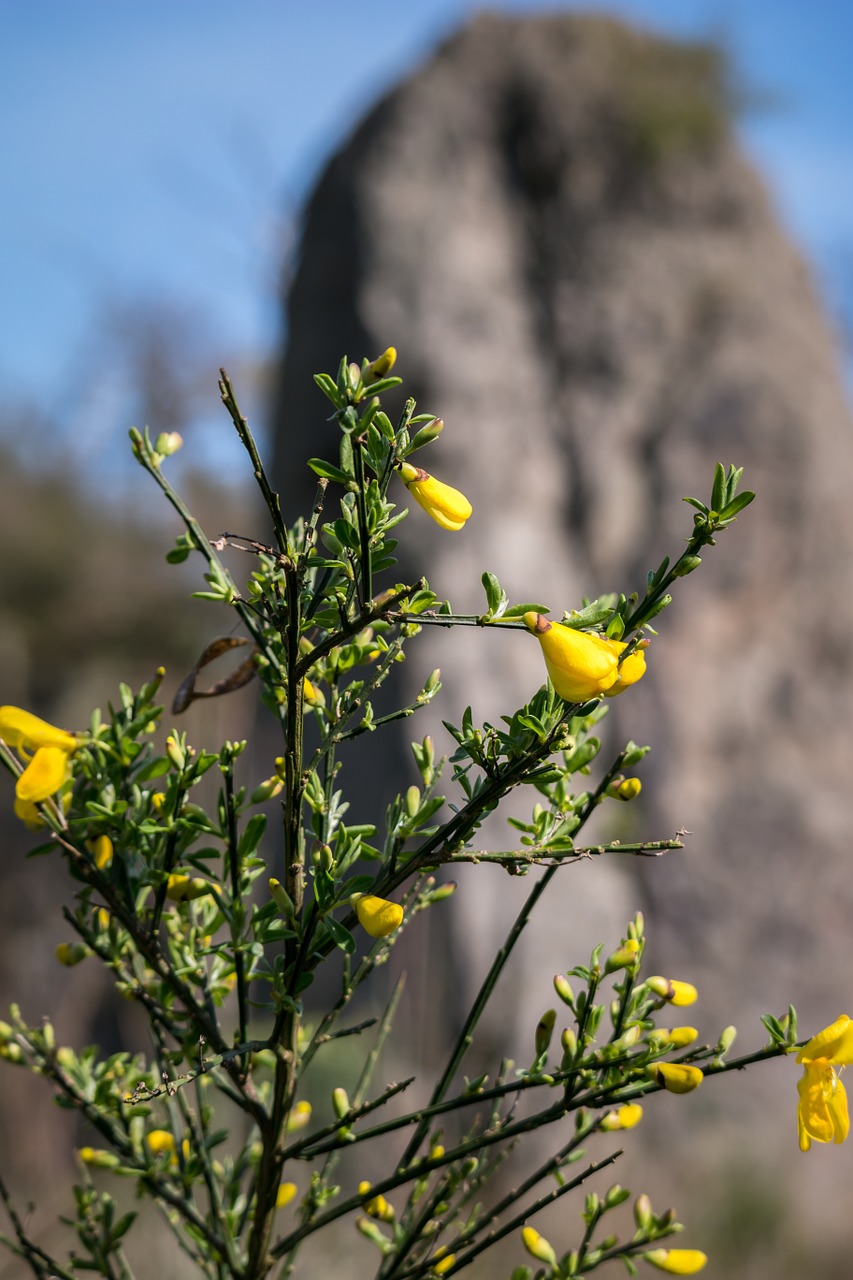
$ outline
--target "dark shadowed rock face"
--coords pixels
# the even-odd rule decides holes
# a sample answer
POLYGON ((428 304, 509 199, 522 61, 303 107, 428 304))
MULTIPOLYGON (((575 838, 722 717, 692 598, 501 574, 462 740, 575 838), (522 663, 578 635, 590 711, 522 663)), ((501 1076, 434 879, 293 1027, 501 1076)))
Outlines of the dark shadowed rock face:
MULTIPOLYGON (((414 510, 402 531, 410 551, 426 552, 430 583, 459 609, 481 607, 480 572, 491 567, 514 599, 545 600, 555 613, 601 591, 637 588, 664 553, 677 553, 691 520, 681 496, 706 493, 715 461, 742 465, 759 501, 723 536, 662 618, 644 683, 618 702, 606 738, 611 747, 628 735, 653 743, 641 804, 631 811, 645 834, 666 836, 682 824, 694 832, 686 854, 624 870, 594 865, 566 870, 562 899, 528 951, 522 1019, 528 1033, 548 999, 550 975, 595 940, 616 941, 630 910, 648 909, 658 963, 702 988, 701 1030, 711 1038, 733 1013, 746 1049, 759 1045, 757 1014, 795 1000, 809 1032, 851 1007, 848 931, 853 914, 853 878, 848 867, 853 681, 851 677, 851 433, 832 340, 806 268, 777 225, 762 184, 741 156, 728 128, 722 66, 712 50, 671 45, 604 19, 562 15, 537 18, 480 17, 378 105, 327 167, 307 210, 301 256, 291 291, 276 433, 280 482, 290 508, 310 502, 310 484, 300 491, 283 459, 319 451, 326 410, 310 374, 395 344, 407 386, 448 424, 425 464, 468 493, 476 513, 463 535, 442 534, 414 510), (572 905, 582 875, 583 906, 572 905)), ((538 648, 527 635, 437 635, 413 680, 436 664, 445 669, 445 694, 432 725, 471 702, 479 715, 494 716, 529 695, 543 678, 538 648)), ((474 982, 483 966, 476 937, 516 910, 525 886, 479 868, 477 893, 455 899, 474 982)), ((757 1140, 795 1152, 793 1071, 777 1068, 782 1114, 757 1140)))

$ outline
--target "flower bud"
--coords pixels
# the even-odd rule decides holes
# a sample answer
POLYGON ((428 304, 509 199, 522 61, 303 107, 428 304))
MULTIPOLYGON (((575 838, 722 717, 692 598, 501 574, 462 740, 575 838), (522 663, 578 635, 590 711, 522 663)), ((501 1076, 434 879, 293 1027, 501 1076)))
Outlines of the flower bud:
POLYGON ((671 1029, 656 1028, 649 1036, 649 1045, 653 1048, 659 1050, 666 1048, 685 1048, 698 1038, 698 1030, 691 1027, 685 1026, 671 1029))
POLYGON ((642 1119, 643 1109, 640 1104, 624 1104, 624 1105, 607 1113, 600 1122, 599 1128, 606 1132, 626 1130, 634 1128, 642 1119))
POLYGON ((378 357, 369 364, 364 375, 364 381, 369 384, 384 378, 394 366, 397 356, 397 349, 391 345, 378 357))
POLYGON ((633 966, 637 963, 640 950, 640 945, 637 940, 629 938, 606 959, 603 973, 608 974, 617 970, 633 966))
POLYGON ((146 1134, 146 1142, 151 1152, 155 1157, 166 1153, 174 1153, 175 1149, 175 1142, 174 1137, 171 1132, 160 1129, 155 1129, 146 1134))
POLYGON ((707 1261, 707 1257, 702 1251, 685 1249, 656 1249, 645 1252, 642 1256, 644 1260, 656 1268, 671 1274, 684 1276, 696 1274, 703 1269, 707 1261))
POLYGON ((441 1276, 451 1269, 455 1261, 455 1254, 447 1252, 446 1248, 440 1248, 430 1261, 430 1268, 433 1274, 441 1276))
POLYGON ((90 1167, 109 1169, 117 1167, 120 1162, 119 1157, 114 1153, 99 1149, 86 1146, 77 1150, 77 1154, 82 1163, 90 1167))
POLYGON ((649 1075, 665 1087, 668 1091, 678 1094, 688 1093, 699 1087, 704 1079, 704 1075, 700 1068, 684 1063, 659 1063, 648 1066, 647 1070, 649 1075))
POLYGON ((289 1133, 298 1131, 306 1127, 309 1122, 312 1112, 312 1107, 309 1101, 300 1101, 295 1104, 291 1111, 287 1121, 286 1130, 289 1133))
POLYGON ((194 900, 212 893, 211 883, 200 877, 191 877, 187 874, 181 873, 173 873, 167 879, 166 896, 172 901, 178 903, 194 900))
POLYGON ((399 468, 401 478, 417 502, 440 527, 449 531, 460 531, 472 513, 471 504, 461 492, 436 479, 424 470, 404 461, 399 468))
POLYGON ((257 786, 251 795, 250 804, 261 804, 276 796, 281 792, 283 785, 283 781, 276 773, 257 786))
POLYGON ((100 871, 108 869, 112 862, 114 853, 112 841, 108 835, 102 834, 87 843, 87 847, 93 855, 96 868, 100 871))
POLYGON ((358 1187, 359 1194, 363 1197, 362 1202, 365 1212, 371 1217, 386 1222, 393 1222, 395 1218, 395 1210, 383 1195, 370 1196, 371 1185, 369 1181, 361 1181, 358 1187))
POLYGON ((737 1033, 737 1028, 732 1025, 728 1025, 723 1031, 720 1036, 716 1049, 716 1053, 721 1056, 728 1052, 734 1043, 737 1033))
POLYGON ((697 568, 701 563, 701 557, 697 555, 688 555, 679 560, 673 568, 672 573, 675 578, 686 576, 697 568))
POLYGON ((555 1251, 549 1242, 532 1226, 527 1226, 522 1229, 522 1241, 529 1254, 537 1260, 555 1267, 557 1262, 555 1251))
POLYGON ((170 456, 180 450, 183 444, 182 436, 177 432, 163 432, 158 435, 155 441, 154 446, 155 451, 162 456, 170 456))
POLYGON ((292 1182, 282 1182, 279 1187, 276 1198, 276 1208, 279 1209, 284 1207, 292 1201, 298 1192, 298 1188, 296 1184, 292 1182))
POLYGON ((350 1102, 346 1090, 341 1087, 335 1087, 332 1093, 332 1103, 336 1118, 341 1120, 350 1112, 350 1102))
POLYGON ((186 754, 184 749, 174 735, 169 735, 166 740, 165 747, 167 757, 176 770, 181 770, 185 767, 186 759, 186 754))
POLYGON ((562 974, 556 974, 553 979, 553 984, 555 991, 559 997, 568 1007, 573 1008, 574 1004, 574 998, 571 986, 566 976, 562 974))
POLYGON ((659 976, 652 976, 646 980, 646 986, 659 997, 677 1006, 686 1006, 695 1002, 698 995, 697 989, 692 984, 659 976))
POLYGON ((634 1206, 634 1217, 636 1225, 639 1230, 647 1231, 652 1224, 653 1218, 652 1204, 650 1198, 647 1194, 643 1193, 636 1200, 634 1206))
POLYGON ((552 1009, 547 1011, 540 1019, 535 1030, 535 1055, 537 1059, 543 1056, 547 1051, 551 1041, 554 1026, 556 1019, 556 1011, 552 1009))
POLYGON ((640 793, 642 789, 642 783, 640 779, 636 778, 629 778, 622 781, 616 790, 615 795, 620 801, 628 802, 636 798, 640 793))
POLYGON ((403 907, 374 895, 358 894, 350 898, 360 924, 370 937, 378 939, 388 936, 397 930, 403 921, 404 914, 403 907))
POLYGON ((74 967, 91 954, 90 948, 85 943, 59 943, 55 949, 56 959, 65 967, 74 967))

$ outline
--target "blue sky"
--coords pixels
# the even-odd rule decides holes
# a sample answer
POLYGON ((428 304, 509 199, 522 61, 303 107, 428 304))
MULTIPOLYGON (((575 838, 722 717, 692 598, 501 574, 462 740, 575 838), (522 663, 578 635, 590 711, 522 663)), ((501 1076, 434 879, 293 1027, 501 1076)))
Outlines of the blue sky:
MULTIPOLYGON (((6 304, 0 358, 0 396, 56 411, 91 343, 96 318, 116 299, 172 300, 197 317, 215 364, 243 353, 270 351, 279 335, 278 286, 281 260, 298 206, 319 166, 370 104, 478 6, 463 0, 363 0, 356 4, 320 0, 311 6, 289 0, 145 0, 39 0, 34 5, 0 0, 0 39, 5 54, 0 96, 0 150, 7 197, 0 204, 0 292, 6 304)), ((814 263, 833 313, 853 315, 853 77, 849 75, 853 5, 822 0, 619 0, 608 2, 550 6, 607 10, 676 36, 715 35, 726 43, 745 82, 775 100, 772 109, 747 114, 742 137, 774 191, 779 214, 814 263)), ((121 386, 106 398, 106 413, 121 417, 121 386)), ((538 11, 542 5, 495 3, 495 9, 538 11)))

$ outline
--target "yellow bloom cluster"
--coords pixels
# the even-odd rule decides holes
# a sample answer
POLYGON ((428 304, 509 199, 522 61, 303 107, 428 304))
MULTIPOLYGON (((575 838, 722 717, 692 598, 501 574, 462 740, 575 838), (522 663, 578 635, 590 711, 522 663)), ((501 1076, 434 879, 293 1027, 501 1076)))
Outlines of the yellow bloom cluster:
POLYGON ((846 1092, 834 1068, 853 1064, 853 1023, 848 1015, 841 1015, 829 1026, 812 1038, 798 1053, 797 1062, 803 1065, 804 1073, 798 1085, 799 1100, 797 1117, 800 1150, 808 1151, 813 1141, 842 1143, 849 1134, 849 1118, 846 1092))

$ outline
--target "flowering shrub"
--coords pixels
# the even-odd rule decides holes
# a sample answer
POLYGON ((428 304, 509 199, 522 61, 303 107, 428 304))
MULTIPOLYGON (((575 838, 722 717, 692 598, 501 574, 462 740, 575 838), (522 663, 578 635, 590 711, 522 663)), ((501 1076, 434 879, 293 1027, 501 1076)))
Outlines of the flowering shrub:
POLYGON ((698 991, 683 979, 643 974, 645 924, 637 914, 613 949, 556 975, 554 1007, 531 1028, 532 1062, 471 1081, 461 1073, 478 1024, 537 902, 561 868, 587 856, 656 856, 681 847, 681 837, 584 847, 582 829, 601 804, 634 800, 646 748, 629 742, 603 767, 597 728, 607 708, 600 698, 623 692, 644 676, 650 624, 669 604, 671 591, 753 498, 737 491, 741 472, 717 467, 709 504, 693 499, 693 526, 681 555, 649 573, 644 593, 602 597, 552 619, 543 604, 511 603, 494 573, 484 573, 485 609, 480 615, 459 615, 422 580, 403 584, 392 577, 401 480, 428 518, 457 534, 473 514, 465 496, 408 460, 437 437, 444 424, 409 402, 395 425, 382 409, 382 394, 398 384, 391 347, 379 359, 316 378, 341 428, 338 458, 309 462, 319 481, 313 510, 288 527, 225 373, 220 390, 267 504, 272 540, 206 536, 163 473, 181 439, 131 431, 133 453, 180 515, 186 528, 168 559, 202 558, 207 588, 196 593, 226 610, 229 634, 211 641, 177 691, 171 714, 254 681, 281 731, 281 752, 254 781, 241 778, 243 741, 197 749, 175 728, 156 746, 162 669, 137 692, 123 685, 116 706, 81 732, 67 733, 16 707, 0 707, 0 758, 15 779, 16 811, 65 865, 73 902, 56 958, 64 965, 100 962, 149 1019, 151 1055, 112 1054, 58 1045, 49 1021, 28 1022, 17 1005, 0 1025, 0 1056, 33 1072, 87 1124, 71 1221, 79 1241, 64 1262, 35 1240, 1 1182, 10 1228, 1 1240, 35 1275, 131 1277, 124 1241, 137 1215, 116 1210, 116 1180, 128 1179, 159 1211, 201 1276, 239 1280, 299 1274, 302 1243, 344 1218, 376 1248, 381 1280, 456 1275, 499 1242, 511 1239, 519 1257, 512 1280, 530 1280, 525 1251, 542 1277, 569 1280, 619 1258, 634 1275, 636 1258, 675 1275, 695 1275, 706 1262, 702 1251, 660 1246, 682 1227, 640 1193, 626 1228, 619 1210, 631 1193, 617 1184, 601 1195, 586 1189, 574 1242, 557 1248, 529 1220, 619 1158, 607 1135, 636 1128, 650 1093, 686 1094, 735 1069, 800 1048, 799 1145, 844 1139, 848 1126, 845 1094, 834 1069, 851 1061, 853 1039, 847 1017, 799 1047, 794 1013, 764 1019, 770 1042, 743 1058, 731 1059, 734 1027, 704 1045, 692 1026, 668 1026, 670 1010, 692 1005, 698 991), (452 910, 453 883, 438 872, 466 861, 500 864, 518 875, 539 868, 539 876, 488 972, 424 1107, 400 1108, 403 1085, 375 1081, 379 1051, 392 1033, 399 987, 380 1016, 353 1024, 349 1001, 426 910, 452 910), (378 715, 374 700, 409 645, 428 625, 504 628, 534 635, 549 679, 498 726, 477 723, 471 706, 449 730, 455 748, 447 761, 427 736, 411 747, 419 782, 394 798, 383 822, 351 824, 339 782, 339 745, 418 713, 441 689, 437 670, 410 701, 378 715), (305 1098, 307 1068, 343 1036, 367 1037, 357 1086, 335 1086, 323 1105, 305 1098), (557 1148, 507 1194, 485 1201, 488 1180, 520 1137, 553 1127, 557 1148), (500 853, 474 847, 478 829, 509 791, 524 787, 532 796, 530 820, 512 819, 518 847, 500 853), (343 958, 342 989, 308 1022, 302 996, 334 957, 343 958), (197 686, 206 664, 240 647, 244 659, 210 689, 197 686), (362 1147, 381 1145, 386 1173, 371 1184, 361 1176, 362 1147), (219 557, 225 546, 245 552, 248 580, 240 586, 219 557), (199 804, 197 785, 207 775, 218 780, 212 804, 199 804), (260 805, 279 803, 281 823, 270 833, 260 805), (395 1097, 394 1114, 376 1116, 395 1097))

